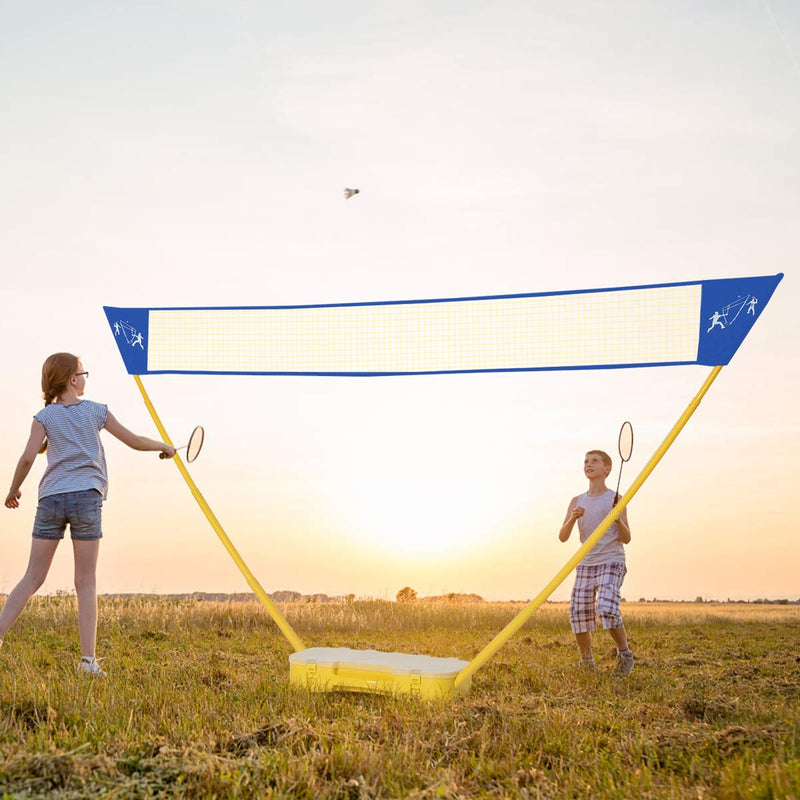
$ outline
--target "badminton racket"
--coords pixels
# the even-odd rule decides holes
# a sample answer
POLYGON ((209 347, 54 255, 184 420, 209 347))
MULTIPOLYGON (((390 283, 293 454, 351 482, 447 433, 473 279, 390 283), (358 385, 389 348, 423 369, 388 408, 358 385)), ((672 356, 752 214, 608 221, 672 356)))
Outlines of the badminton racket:
MULTIPOLYGON (((196 426, 193 431, 186 445, 175 448, 176 450, 187 449, 186 460, 189 464, 196 459, 202 449, 204 438, 204 430, 202 426, 196 426)), ((167 453, 161 452, 158 457, 162 459, 168 458, 167 453)))
POLYGON ((618 449, 621 461, 617 487, 613 504, 614 507, 619 501, 619 490, 623 465, 631 458, 634 438, 632 425, 629 421, 625 421, 622 425, 620 430, 618 442, 618 449))

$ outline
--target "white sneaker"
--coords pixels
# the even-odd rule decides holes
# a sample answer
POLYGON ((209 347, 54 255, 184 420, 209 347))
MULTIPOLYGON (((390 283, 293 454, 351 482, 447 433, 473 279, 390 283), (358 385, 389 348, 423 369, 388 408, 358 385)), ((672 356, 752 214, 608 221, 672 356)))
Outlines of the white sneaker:
POLYGON ((100 668, 99 661, 104 659, 98 659, 94 657, 89 658, 83 656, 78 666, 78 672, 100 677, 106 677, 107 673, 100 668))

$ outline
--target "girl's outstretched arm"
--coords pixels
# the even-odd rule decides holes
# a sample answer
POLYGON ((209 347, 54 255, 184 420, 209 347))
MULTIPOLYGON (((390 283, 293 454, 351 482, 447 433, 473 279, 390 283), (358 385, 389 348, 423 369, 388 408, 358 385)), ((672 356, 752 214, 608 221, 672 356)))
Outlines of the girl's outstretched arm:
POLYGON ((109 410, 104 428, 115 437, 133 449, 141 451, 159 451, 164 452, 170 458, 174 456, 176 451, 174 447, 163 442, 155 440, 135 434, 123 426, 109 410))
POLYGON ((10 508, 18 508, 21 495, 20 487, 26 478, 43 443, 46 435, 44 425, 35 419, 32 424, 29 439, 16 467, 11 486, 5 501, 5 507, 10 508))

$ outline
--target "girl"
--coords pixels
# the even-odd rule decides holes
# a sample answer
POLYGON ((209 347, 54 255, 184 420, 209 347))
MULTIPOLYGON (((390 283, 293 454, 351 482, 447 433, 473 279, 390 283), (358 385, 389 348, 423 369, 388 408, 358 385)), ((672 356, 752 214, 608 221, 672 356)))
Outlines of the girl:
POLYGON ((59 542, 68 523, 73 543, 80 643, 82 656, 77 670, 93 675, 105 676, 95 657, 97 619, 96 568, 101 530, 101 507, 107 491, 107 480, 105 456, 99 433, 103 428, 132 449, 143 451, 161 451, 171 458, 176 452, 171 445, 134 434, 119 423, 103 404, 81 399, 89 373, 84 370, 79 358, 69 353, 56 353, 47 358, 42 369, 42 386, 45 408, 35 415, 28 442, 16 468, 4 506, 12 509, 19 508, 20 488, 34 462, 37 453, 47 452, 47 466, 39 485, 38 500, 30 557, 26 573, 9 595, 0 613, 0 641, 19 616, 29 599, 44 582, 59 542))

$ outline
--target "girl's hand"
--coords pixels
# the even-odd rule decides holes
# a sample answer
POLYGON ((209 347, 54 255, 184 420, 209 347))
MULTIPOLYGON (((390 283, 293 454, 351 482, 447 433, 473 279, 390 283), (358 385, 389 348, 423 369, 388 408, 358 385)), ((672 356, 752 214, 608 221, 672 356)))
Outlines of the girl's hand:
POLYGON ((168 458, 173 458, 176 453, 176 448, 166 444, 163 444, 160 451, 164 454, 163 457, 168 458))
POLYGON ((577 520, 584 515, 584 507, 576 506, 571 513, 571 517, 573 521, 577 520))
POLYGON ((21 490, 14 491, 10 491, 7 496, 5 500, 5 506, 12 509, 19 507, 19 499, 21 496, 21 490))

